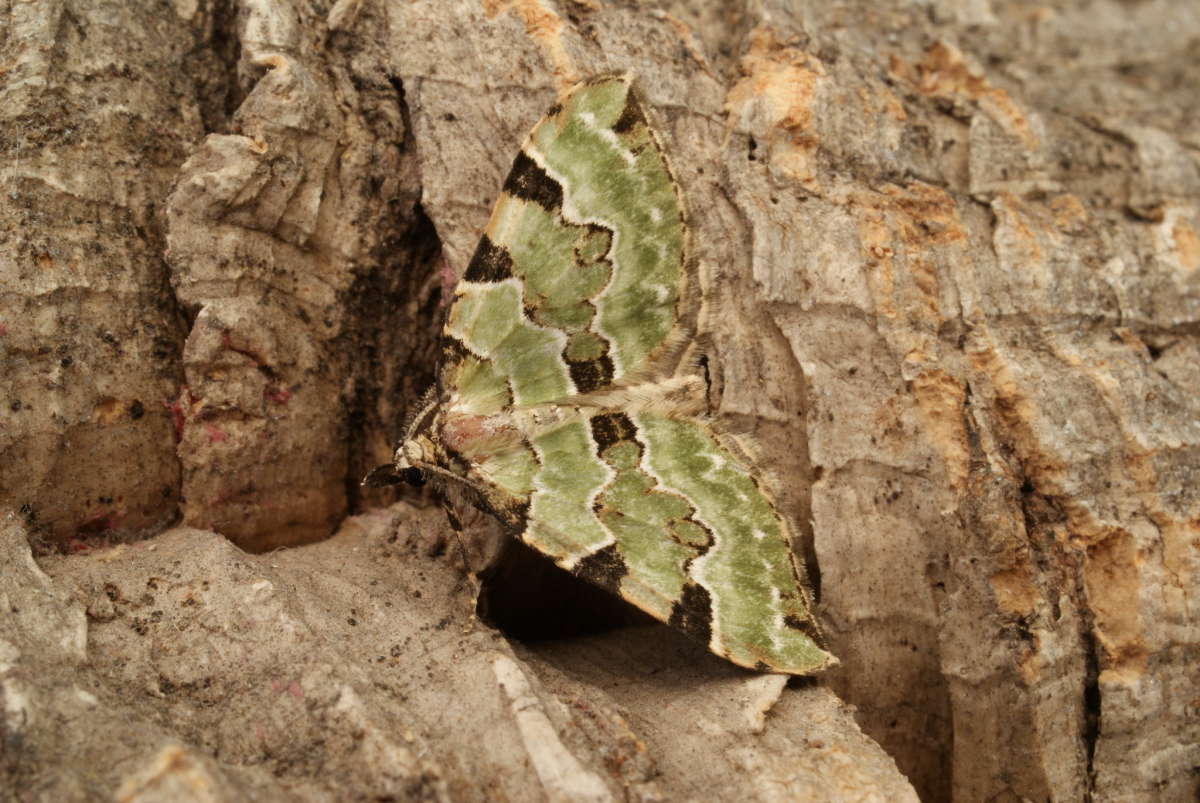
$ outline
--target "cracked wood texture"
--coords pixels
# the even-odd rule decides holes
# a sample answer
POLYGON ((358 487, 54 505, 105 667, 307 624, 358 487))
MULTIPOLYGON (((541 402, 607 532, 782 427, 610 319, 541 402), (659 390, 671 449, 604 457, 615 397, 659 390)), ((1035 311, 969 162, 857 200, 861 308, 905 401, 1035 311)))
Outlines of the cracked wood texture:
POLYGON ((0 7, 0 177, 5 193, 0 258, 0 498, 6 512, 0 585, 0 787, 32 800, 375 796, 444 799, 858 798, 1188 800, 1200 784, 1200 639, 1196 595, 1200 570, 1200 119, 1200 22, 1171 2, 1058 4, 864 2, 519 0, 83 2, 32 0, 0 7), (796 546, 819 579, 820 615, 841 664, 815 687, 777 689, 649 626, 516 646, 470 620, 471 588, 453 568, 440 513, 404 504, 346 519, 391 500, 357 489, 364 469, 387 458, 402 415, 432 376, 441 301, 463 271, 521 139, 561 90, 588 74, 636 72, 692 214, 692 240, 708 299, 704 364, 718 421, 741 438, 804 535, 796 546))

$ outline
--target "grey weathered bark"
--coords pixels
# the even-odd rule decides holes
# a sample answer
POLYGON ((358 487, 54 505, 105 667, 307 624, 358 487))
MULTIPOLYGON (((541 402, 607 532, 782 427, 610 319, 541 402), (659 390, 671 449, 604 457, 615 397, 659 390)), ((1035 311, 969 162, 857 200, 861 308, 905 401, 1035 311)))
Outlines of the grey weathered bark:
POLYGON ((1197 578, 1200 573, 1200 167, 1200 19, 1168 1, 1031 8, 993 3, 609 3, 598 0, 342 0, 326 10, 289 2, 98 3, 34 0, 5 8, 0 56, 4 134, 0 325, 0 501, 19 515, 4 525, 0 582, 0 773, 7 790, 29 799, 263 797, 846 798, 912 795, 896 765, 925 799, 1186 799, 1200 782, 1197 578), (803 526, 839 668, 818 683, 779 689, 653 627, 518 645, 477 623, 439 513, 406 504, 344 518, 389 500, 359 494, 356 478, 387 454, 403 411, 431 376, 440 298, 466 262, 518 142, 559 90, 589 73, 631 69, 641 78, 687 198, 714 311, 706 327, 721 418, 749 435, 766 478, 803 526), (245 555, 208 529, 252 551, 322 540, 341 525, 337 538, 267 556, 245 555), (79 553, 31 560, 26 540, 79 553))

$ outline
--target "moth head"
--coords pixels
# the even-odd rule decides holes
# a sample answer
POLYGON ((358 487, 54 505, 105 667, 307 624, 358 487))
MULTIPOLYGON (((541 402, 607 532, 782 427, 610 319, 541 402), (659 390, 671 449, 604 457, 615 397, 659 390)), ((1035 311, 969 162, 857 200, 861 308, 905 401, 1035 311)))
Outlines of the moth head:
POLYGON ((388 463, 377 467, 373 470, 363 479, 362 484, 367 487, 384 487, 397 485, 403 483, 418 487, 424 484, 426 479, 425 472, 420 468, 412 466, 401 468, 392 463, 388 463))
POLYGON ((421 469, 414 466, 409 466, 397 472, 400 478, 406 483, 414 487, 420 487, 424 485, 426 481, 426 473, 421 469))
POLYGON ((403 442, 394 453, 392 462, 379 466, 367 475, 362 484, 369 487, 382 487, 404 483, 416 487, 424 486, 428 473, 424 467, 429 464, 427 449, 417 440, 411 439, 403 442))

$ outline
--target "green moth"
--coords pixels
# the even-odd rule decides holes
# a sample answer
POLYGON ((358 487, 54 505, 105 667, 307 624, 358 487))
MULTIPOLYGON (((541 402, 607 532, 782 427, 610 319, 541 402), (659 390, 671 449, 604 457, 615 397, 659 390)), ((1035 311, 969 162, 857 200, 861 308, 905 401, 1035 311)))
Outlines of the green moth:
POLYGON ((679 189, 629 76, 602 76, 577 85, 536 125, 517 157, 474 256, 457 287, 445 326, 439 380, 413 418, 393 460, 367 477, 372 484, 437 477, 459 484, 513 534, 564 569, 608 589, 662 621, 680 629, 737 665, 766 671, 808 675, 837 662, 823 647, 802 571, 791 549, 789 527, 739 456, 704 417, 704 383, 678 370, 694 338, 699 294, 679 189))

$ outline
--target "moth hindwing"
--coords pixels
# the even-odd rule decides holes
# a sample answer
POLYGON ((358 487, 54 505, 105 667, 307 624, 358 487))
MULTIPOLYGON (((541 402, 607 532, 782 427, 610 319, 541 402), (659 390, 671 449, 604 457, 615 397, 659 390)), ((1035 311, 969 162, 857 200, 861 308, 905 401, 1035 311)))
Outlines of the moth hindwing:
POLYGON ((811 674, 837 661, 822 648, 802 570, 790 547, 789 527, 742 460, 722 443, 702 416, 703 395, 686 376, 676 375, 681 353, 694 336, 690 298, 698 292, 687 257, 687 231, 681 194, 629 76, 604 76, 578 84, 535 126, 514 162, 481 241, 457 287, 445 326, 438 390, 412 421, 389 476, 402 477, 413 468, 465 485, 512 533, 561 567, 613 591, 634 605, 705 643, 715 653, 743 667, 797 674, 811 674))

